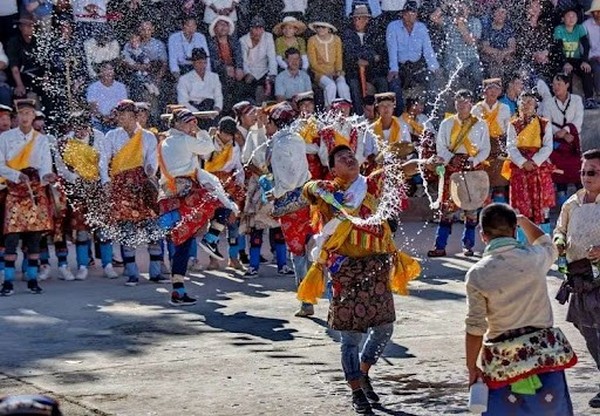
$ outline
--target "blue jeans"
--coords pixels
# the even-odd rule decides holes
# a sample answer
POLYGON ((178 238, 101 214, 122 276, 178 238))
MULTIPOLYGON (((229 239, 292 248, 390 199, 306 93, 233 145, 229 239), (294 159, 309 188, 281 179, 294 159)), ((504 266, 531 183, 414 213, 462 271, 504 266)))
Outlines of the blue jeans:
POLYGON ((366 340, 359 355, 359 346, 364 334, 360 332, 352 331, 340 331, 341 339, 341 361, 346 380, 350 381, 359 379, 361 375, 360 366, 360 361, 372 365, 377 362, 393 333, 393 322, 376 327, 369 328, 366 340))

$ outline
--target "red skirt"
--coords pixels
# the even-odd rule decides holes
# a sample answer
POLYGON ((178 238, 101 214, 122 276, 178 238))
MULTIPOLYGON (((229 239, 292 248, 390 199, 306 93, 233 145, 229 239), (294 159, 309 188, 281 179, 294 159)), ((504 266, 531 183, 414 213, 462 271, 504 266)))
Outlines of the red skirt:
POLYGON ((305 249, 309 240, 314 233, 311 226, 310 207, 306 206, 298 210, 280 217, 279 219, 284 235, 286 243, 291 253, 297 256, 301 256, 306 254, 305 249))
POLYGON ((554 149, 550 157, 551 162, 558 169, 563 171, 563 173, 554 173, 552 177, 555 184, 579 184, 581 180, 579 173, 581 166, 581 152, 579 134, 575 126, 571 124, 567 124, 570 134, 574 136, 574 140, 570 143, 563 139, 554 138, 554 149))
POLYGON ((4 219, 4 234, 30 232, 43 232, 53 230, 53 212, 47 192, 44 186, 42 186, 36 173, 35 175, 29 175, 31 192, 25 183, 15 184, 9 185, 8 192, 6 197, 4 219))
POLYGON ((158 192, 151 184, 142 167, 138 167, 118 174, 112 178, 110 186, 111 211, 110 218, 113 222, 121 222, 125 221, 138 222, 155 218, 156 216, 158 192))

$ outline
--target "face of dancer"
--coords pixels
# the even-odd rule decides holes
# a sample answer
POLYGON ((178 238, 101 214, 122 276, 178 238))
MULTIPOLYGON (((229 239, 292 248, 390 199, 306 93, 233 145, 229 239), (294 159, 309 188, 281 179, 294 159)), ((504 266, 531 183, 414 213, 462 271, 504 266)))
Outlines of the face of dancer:
POLYGON ((351 107, 347 105, 341 105, 336 109, 338 113, 339 113, 344 117, 350 117, 351 107))
POLYGON ((192 119, 187 122, 179 122, 175 124, 175 128, 183 132, 188 135, 193 136, 195 136, 198 129, 197 126, 197 119, 195 118, 193 119, 192 119))
POLYGON ((521 101, 519 107, 519 113, 524 116, 526 117, 530 117, 536 114, 537 103, 535 99, 532 97, 524 97, 521 101))
POLYGON ((598 194, 600 193, 600 159, 595 159, 587 160, 583 159, 582 168, 581 167, 582 172, 586 172, 586 175, 581 177, 582 184, 585 190, 591 193, 598 194), (593 176, 588 176, 593 171, 593 176))
POLYGON ((127 130, 134 130, 137 124, 137 120, 136 113, 132 111, 119 111, 116 116, 118 124, 122 127, 127 130))
POLYGON ((306 100, 302 102, 298 105, 298 109, 300 113, 304 115, 308 115, 313 114, 315 110, 315 106, 314 101, 310 100, 306 100))
POLYGON ((33 128, 37 131, 43 133, 45 132, 45 120, 42 118, 38 118, 37 120, 36 118, 32 124, 33 128))
POLYGON ((377 107, 379 115, 384 119, 389 119, 393 116, 395 107, 395 102, 387 100, 379 103, 377 107))
POLYGON ((7 112, 0 112, 0 132, 8 131, 11 127, 11 117, 9 113, 7 112))
POLYGON ((142 110, 137 113, 136 116, 138 122, 142 128, 146 128, 148 127, 149 113, 148 111, 142 110))
POLYGON ((233 142, 234 136, 234 135, 220 131, 219 131, 218 135, 220 140, 223 144, 228 144, 233 142))
POLYGON ((32 129, 33 122, 36 116, 34 108, 24 108, 18 111, 18 124, 21 129, 28 132, 32 129))
POLYGON ((359 173, 359 165, 357 160, 353 152, 349 150, 344 150, 337 153, 334 158, 335 163, 333 169, 332 167, 332 172, 334 176, 347 181, 352 181, 358 177, 359 173))
POLYGON ((466 119, 470 114, 472 107, 472 100, 463 98, 459 98, 455 100, 455 106, 458 116, 462 119, 466 119))
POLYGON ((278 129, 274 122, 270 119, 268 119, 268 120, 265 124, 265 129, 267 136, 271 136, 277 132, 279 130, 278 129))
POLYGON ((375 106, 373 105, 363 105, 363 108, 364 116, 367 120, 371 120, 375 119, 376 116, 375 111, 375 106))
POLYGON ((256 123, 258 119, 258 115, 256 110, 254 109, 247 113, 243 114, 240 121, 243 126, 252 126, 256 123))
POLYGON ((516 78, 511 81, 508 87, 512 94, 514 96, 518 97, 523 91, 524 87, 523 80, 519 78, 516 78))
POLYGON ((485 89, 484 94, 485 100, 491 102, 496 102, 500 96, 502 92, 502 91, 498 86, 492 85, 494 86, 489 86, 485 89))

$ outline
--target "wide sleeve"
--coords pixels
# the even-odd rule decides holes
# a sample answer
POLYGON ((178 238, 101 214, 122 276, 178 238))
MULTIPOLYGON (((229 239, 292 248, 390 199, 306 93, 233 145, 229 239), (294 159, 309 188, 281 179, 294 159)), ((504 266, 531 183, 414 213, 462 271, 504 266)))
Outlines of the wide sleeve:
POLYGON ((536 154, 532 158, 533 162, 539 166, 543 164, 546 160, 548 160, 553 150, 553 136, 552 132, 551 123, 547 122, 544 129, 542 141, 542 146, 536 154))
POLYGON ((439 157, 443 159, 445 165, 448 164, 454 155, 452 151, 449 148, 450 140, 450 136, 451 120, 447 119, 442 122, 440 126, 439 131, 436 138, 436 152, 439 157))
POLYGON ((509 123, 507 133, 507 148, 506 148, 510 161, 512 162, 520 168, 522 168, 523 165, 527 160, 521 153, 518 149, 517 144, 517 134, 515 129, 513 125, 509 123))

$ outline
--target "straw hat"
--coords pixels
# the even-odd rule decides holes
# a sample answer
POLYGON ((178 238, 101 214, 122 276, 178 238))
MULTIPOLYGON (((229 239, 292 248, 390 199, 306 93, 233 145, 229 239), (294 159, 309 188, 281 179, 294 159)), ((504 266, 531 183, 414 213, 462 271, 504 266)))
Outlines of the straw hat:
POLYGON ((229 24, 229 36, 233 35, 233 34, 235 30, 235 23, 229 17, 220 15, 221 16, 217 16, 209 26, 208 30, 211 37, 214 37, 215 35, 214 29, 216 25, 220 20, 229 24))
POLYGON ((588 15, 595 11, 600 11, 600 0, 593 0, 593 1, 589 10, 584 13, 588 15))
POLYGON ((273 33, 277 36, 281 36, 283 31, 283 26, 293 26, 296 30, 296 35, 300 35, 306 31, 307 25, 302 22, 298 20, 292 16, 286 16, 283 21, 275 25, 273 29, 273 33))
POLYGON ((316 27, 320 26, 329 28, 333 32, 337 32, 337 28, 331 24, 326 22, 320 21, 316 21, 311 23, 307 26, 313 31, 316 32, 316 27))

